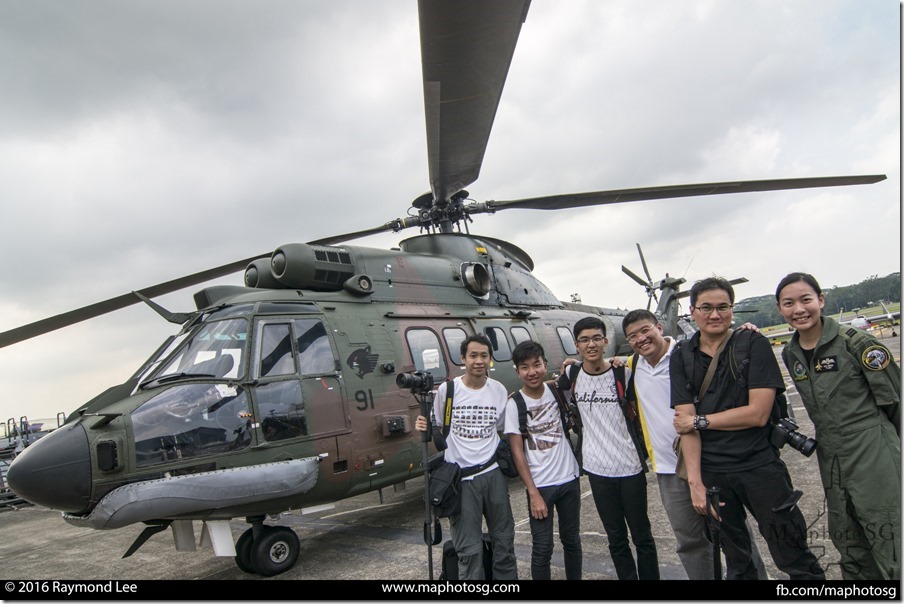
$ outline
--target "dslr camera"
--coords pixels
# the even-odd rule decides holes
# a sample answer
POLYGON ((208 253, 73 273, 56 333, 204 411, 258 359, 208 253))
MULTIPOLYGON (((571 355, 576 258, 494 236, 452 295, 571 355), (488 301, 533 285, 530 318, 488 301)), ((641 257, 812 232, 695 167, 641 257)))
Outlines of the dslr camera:
POLYGON ((424 393, 432 391, 434 384, 433 375, 429 372, 424 372, 418 371, 409 373, 399 373, 396 379, 396 383, 398 387, 411 390, 414 393, 424 393))
POLYGON ((797 431, 798 426, 794 420, 790 418, 782 418, 771 425, 773 429, 770 435, 770 444, 779 450, 787 443, 807 457, 811 456, 817 447, 817 441, 802 434, 797 431))

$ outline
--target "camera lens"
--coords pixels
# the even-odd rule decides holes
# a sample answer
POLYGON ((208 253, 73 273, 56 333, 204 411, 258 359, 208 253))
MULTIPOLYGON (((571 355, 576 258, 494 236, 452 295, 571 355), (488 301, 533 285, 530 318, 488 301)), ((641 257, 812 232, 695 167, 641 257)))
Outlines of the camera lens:
POLYGON ((817 445, 817 441, 815 439, 809 438, 797 432, 793 432, 788 435, 788 442, 796 449, 807 457, 811 456, 816 449, 817 445))

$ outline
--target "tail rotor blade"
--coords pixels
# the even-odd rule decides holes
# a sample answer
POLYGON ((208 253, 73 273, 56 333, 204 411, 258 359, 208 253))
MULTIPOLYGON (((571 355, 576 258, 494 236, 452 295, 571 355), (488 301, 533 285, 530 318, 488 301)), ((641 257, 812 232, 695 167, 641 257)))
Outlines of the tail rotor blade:
POLYGON ((643 254, 642 249, 639 243, 636 243, 636 245, 645 274, 647 277, 649 283, 652 283, 652 278, 649 271, 643 254))
POLYGON ((629 269, 622 264, 622 271, 634 280, 639 284, 645 288, 649 286, 648 282, 642 279, 629 269))

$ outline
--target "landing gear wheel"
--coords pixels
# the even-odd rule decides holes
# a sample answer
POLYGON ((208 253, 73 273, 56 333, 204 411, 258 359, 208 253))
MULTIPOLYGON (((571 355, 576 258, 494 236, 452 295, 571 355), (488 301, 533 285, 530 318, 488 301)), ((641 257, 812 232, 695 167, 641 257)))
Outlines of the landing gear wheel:
POLYGON ((300 553, 300 542, 296 533, 291 528, 279 526, 275 527, 264 527, 253 542, 251 549, 251 561, 255 571, 264 576, 273 576, 285 572, 294 566, 300 553))
POLYGON ((244 572, 252 574, 257 573, 252 565, 251 554, 253 543, 253 529, 249 528, 241 535, 236 544, 236 552, 235 561, 237 566, 244 572))

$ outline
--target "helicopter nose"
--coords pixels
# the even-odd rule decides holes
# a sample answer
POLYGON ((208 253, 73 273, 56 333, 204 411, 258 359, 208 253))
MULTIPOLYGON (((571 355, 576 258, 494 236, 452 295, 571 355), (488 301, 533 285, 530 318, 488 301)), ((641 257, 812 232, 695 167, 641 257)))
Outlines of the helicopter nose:
POLYGON ((87 435, 82 425, 75 424, 59 428, 25 448, 14 460, 8 470, 7 479, 10 489, 18 496, 32 503, 52 509, 72 513, 80 513, 88 510, 91 487, 91 465, 87 435))

